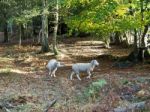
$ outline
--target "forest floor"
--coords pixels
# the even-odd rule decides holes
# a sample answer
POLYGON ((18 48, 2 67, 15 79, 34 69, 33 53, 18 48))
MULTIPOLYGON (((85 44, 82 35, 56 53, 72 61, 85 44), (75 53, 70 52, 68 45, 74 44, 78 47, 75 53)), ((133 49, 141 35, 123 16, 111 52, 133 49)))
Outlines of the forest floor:
POLYGON ((115 47, 114 45, 111 49, 104 48, 104 44, 100 41, 92 40, 88 38, 68 38, 59 43, 59 48, 61 52, 56 58, 65 64, 66 66, 58 69, 56 73, 57 78, 51 78, 47 79, 48 70, 45 67, 47 63, 50 59, 55 58, 52 53, 37 54, 40 49, 40 46, 28 45, 28 41, 21 47, 15 44, 1 44, 0 47, 0 112, 4 112, 3 110, 7 110, 7 109, 11 112, 43 112, 47 108, 46 106, 51 100, 57 99, 56 103, 50 108, 49 107, 49 112, 110 112, 116 108, 120 106, 122 108, 127 107, 132 104, 137 103, 145 102, 145 110, 142 112, 149 112, 150 102, 150 65, 147 63, 140 63, 131 67, 122 68, 118 68, 112 67, 114 60, 111 59, 110 55, 116 57, 127 56, 132 50, 128 48, 115 47), (79 81, 75 76, 73 81, 69 80, 68 78, 71 71, 71 65, 76 62, 89 62, 93 59, 97 59, 101 65, 95 69, 91 79, 86 79, 86 74, 81 74, 82 81, 79 81), (98 90, 96 89, 90 89, 91 85, 97 84, 92 82, 98 82, 98 90), (102 85, 103 82, 107 82, 103 86, 102 85), (2 107, 9 107, 5 109, 2 109, 2 107))

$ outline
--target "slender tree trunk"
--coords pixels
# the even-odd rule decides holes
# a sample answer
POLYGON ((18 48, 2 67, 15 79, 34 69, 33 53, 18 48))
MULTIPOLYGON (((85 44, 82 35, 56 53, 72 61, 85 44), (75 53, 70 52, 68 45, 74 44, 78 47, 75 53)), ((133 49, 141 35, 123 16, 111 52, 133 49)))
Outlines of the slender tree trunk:
POLYGON ((134 49, 136 50, 138 47, 138 45, 137 40, 138 42, 137 35, 137 31, 138 30, 134 29, 134 49))
POLYGON ((23 45, 22 44, 22 29, 20 24, 19 26, 19 46, 23 45))
POLYGON ((12 37, 13 34, 13 23, 11 21, 10 26, 10 31, 12 37))
POLYGON ((125 37, 125 43, 128 47, 130 43, 129 41, 130 41, 129 37, 131 37, 127 35, 127 31, 126 33, 125 31, 123 36, 125 37))
POLYGON ((107 49, 111 48, 110 45, 110 39, 107 39, 106 42, 106 48, 109 48, 107 49))
POLYGON ((53 46, 53 51, 56 56, 58 54, 57 45, 57 39, 56 41, 57 37, 58 25, 59 16, 58 11, 59 7, 58 4, 58 0, 56 0, 56 14, 54 15, 55 17, 55 22, 53 23, 55 23, 53 35, 53 44, 52 42, 53 46))
POLYGON ((116 45, 120 45, 121 44, 121 40, 120 36, 121 36, 120 32, 116 31, 118 32, 115 32, 115 43, 116 45))
POLYGON ((49 52, 50 48, 49 50, 48 37, 48 20, 47 16, 44 12, 44 9, 48 7, 46 7, 47 1, 48 0, 42 0, 43 9, 42 22, 42 45, 41 52, 49 52))
POLYGON ((42 42, 42 38, 41 40, 42 35, 41 37, 42 31, 42 29, 40 29, 38 36, 38 44, 41 44, 42 42))
POLYGON ((145 38, 146 40, 145 36, 148 30, 148 25, 145 25, 144 31, 141 38, 141 47, 140 45, 141 53, 141 57, 143 62, 145 57, 144 54, 145 56, 146 46, 147 48, 146 43, 145 38))
MULTIPOLYGON (((33 42, 35 42, 34 29, 33 19, 32 18, 31 28, 31 32, 32 32, 30 36, 32 39, 33 37, 33 42)), ((29 33, 29 32, 28 31, 28 33, 29 33)))
POLYGON ((148 31, 148 25, 145 25, 144 31, 142 35, 141 43, 141 47, 146 47, 146 45, 145 36, 148 31))
POLYGON ((7 43, 9 40, 8 36, 8 32, 7 25, 8 25, 7 21, 5 21, 4 26, 4 43, 7 43))
MULTIPOLYGON (((148 30, 148 25, 145 25, 143 34, 141 36, 140 42, 141 42, 140 46, 141 54, 142 61, 144 61, 144 56, 146 48, 145 37, 146 34, 148 30)), ((144 8, 144 3, 143 2, 145 1, 141 0, 140 0, 141 10, 141 21, 143 24, 144 18, 144 9, 143 6, 144 8)))
POLYGON ((23 40, 25 40, 25 29, 22 23, 21 26, 21 35, 23 40))
MULTIPOLYGON (((134 44, 133 57, 132 58, 134 59, 132 59, 136 64, 139 60, 139 54, 138 41, 137 31, 138 30, 134 29, 134 44)), ((132 53, 131 52, 131 54, 132 54, 132 53)))

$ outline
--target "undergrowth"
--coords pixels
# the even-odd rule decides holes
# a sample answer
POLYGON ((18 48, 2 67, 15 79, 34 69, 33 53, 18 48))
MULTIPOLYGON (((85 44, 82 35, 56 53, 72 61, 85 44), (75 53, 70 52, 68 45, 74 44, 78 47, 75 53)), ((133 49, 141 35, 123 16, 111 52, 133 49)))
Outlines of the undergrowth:
POLYGON ((99 93, 102 87, 105 87, 103 86, 107 84, 107 83, 105 79, 100 79, 96 81, 91 83, 91 84, 82 91, 84 92, 80 94, 77 98, 77 102, 82 102, 80 103, 89 102, 95 102, 97 98, 98 100, 99 98, 99 93))

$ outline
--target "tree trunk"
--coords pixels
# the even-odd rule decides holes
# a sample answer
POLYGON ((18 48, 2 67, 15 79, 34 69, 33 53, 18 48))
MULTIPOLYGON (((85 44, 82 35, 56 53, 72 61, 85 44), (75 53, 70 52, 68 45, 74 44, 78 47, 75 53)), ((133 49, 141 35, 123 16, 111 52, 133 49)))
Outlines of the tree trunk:
POLYGON ((48 37, 48 20, 47 16, 44 11, 45 9, 46 7, 47 9, 46 3, 47 5, 47 0, 42 0, 43 9, 42 22, 42 45, 41 52, 49 52, 50 48, 49 50, 48 37))
POLYGON ((20 24, 19 26, 19 46, 23 45, 22 44, 22 30, 21 32, 22 29, 20 24))
POLYGON ((5 21, 4 26, 4 43, 7 43, 9 40, 8 36, 8 32, 7 25, 8 25, 7 21, 5 21))
MULTIPOLYGON (((32 34, 31 32, 30 37, 31 38, 33 38, 33 42, 35 42, 34 29, 33 19, 32 18, 31 29, 32 34)), ((28 33, 29 33, 29 32, 28 31, 28 33)))
POLYGON ((144 56, 147 46, 146 45, 145 36, 148 30, 148 25, 145 25, 144 31, 141 38, 141 46, 140 47, 142 51, 141 50, 141 55, 142 61, 144 61, 144 57, 146 56, 144 56))
POLYGON ((10 33, 12 37, 13 34, 13 23, 12 22, 9 24, 10 28, 10 33))
MULTIPOLYGON (((144 62, 145 60, 144 61, 145 56, 145 52, 147 51, 146 41, 145 38, 146 40, 145 36, 148 30, 148 28, 149 24, 147 24, 146 26, 145 24, 144 31, 141 36, 140 34, 139 37, 139 46, 138 43, 138 38, 136 29, 133 31, 135 31, 134 40, 134 49, 132 53, 131 51, 131 53, 128 57, 128 59, 132 60, 133 62, 133 60, 140 61, 144 62)), ((144 9, 143 4, 144 6, 143 1, 144 0, 140 0, 141 15, 141 21, 143 24, 144 16, 144 9)))
POLYGON ((137 35, 137 31, 138 30, 134 29, 134 49, 137 49, 138 47, 138 43, 137 40, 138 42, 137 35))
POLYGON ((53 46, 53 51, 56 56, 58 54, 57 45, 57 39, 56 41, 57 37, 58 25, 59 16, 58 11, 59 7, 58 6, 58 0, 56 0, 56 14, 54 15, 55 17, 55 22, 53 23, 55 23, 53 35, 53 44, 52 42, 53 46))
POLYGON ((41 44, 42 42, 42 38, 41 33, 42 35, 42 29, 40 29, 38 36, 38 44, 41 44))
MULTIPOLYGON (((148 25, 145 25, 143 34, 142 34, 141 38, 140 42, 141 40, 140 48, 141 52, 141 56, 143 62, 144 60, 144 54, 146 50, 145 36, 148 30, 148 25)), ((144 8, 143 4, 144 6, 143 0, 140 0, 141 10, 141 21, 143 24, 144 18, 144 9, 143 6, 144 8)))
POLYGON ((25 40, 25 29, 22 23, 21 26, 21 35, 23 40, 25 40))
POLYGON ((142 37, 141 41, 140 39, 141 43, 139 46, 137 41, 138 39, 136 38, 138 38, 136 29, 133 31, 135 31, 134 40, 134 48, 133 53, 132 51, 128 57, 129 60, 135 62, 135 63, 139 61, 140 61, 144 62, 145 56, 145 52, 148 52, 146 51, 147 49, 145 41, 145 36, 148 30, 148 25, 146 25, 143 33, 141 37, 142 37))
POLYGON ((121 36, 120 32, 116 32, 115 35, 115 44, 117 45, 121 44, 121 40, 120 36, 121 36))
POLYGON ((137 63, 139 59, 138 57, 140 56, 138 56, 139 54, 139 50, 138 46, 139 48, 138 41, 137 31, 138 30, 134 29, 135 34, 134 35, 134 52, 133 50, 134 54, 134 58, 133 56, 134 60, 136 60, 137 63))

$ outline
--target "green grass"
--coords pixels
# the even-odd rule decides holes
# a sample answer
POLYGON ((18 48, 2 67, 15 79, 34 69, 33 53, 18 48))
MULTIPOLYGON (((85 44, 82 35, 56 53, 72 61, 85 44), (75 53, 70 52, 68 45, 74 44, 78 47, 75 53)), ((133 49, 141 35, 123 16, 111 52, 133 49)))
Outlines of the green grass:
POLYGON ((99 99, 99 94, 97 93, 99 93, 101 88, 105 86, 104 85, 108 84, 107 83, 105 79, 100 79, 96 81, 91 83, 88 87, 87 86, 81 95, 78 95, 77 100, 79 102, 84 102, 93 101, 91 102, 96 101, 96 99, 99 99))

